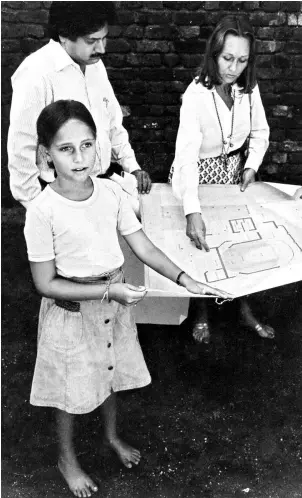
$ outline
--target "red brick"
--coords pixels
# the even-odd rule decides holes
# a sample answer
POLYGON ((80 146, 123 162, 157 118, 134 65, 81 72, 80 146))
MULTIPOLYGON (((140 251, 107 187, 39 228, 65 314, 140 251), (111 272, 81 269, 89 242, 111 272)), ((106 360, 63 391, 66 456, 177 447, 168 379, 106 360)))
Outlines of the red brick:
POLYGON ((33 23, 37 24, 38 23, 46 25, 48 21, 48 10, 40 9, 37 11, 33 11, 35 12, 29 11, 21 11, 17 13, 17 17, 18 21, 25 23, 33 23))
POLYGON ((274 67, 279 68, 289 68, 291 63, 292 63, 292 59, 285 55, 277 54, 272 57, 272 63, 274 67))
POLYGON ((150 66, 152 67, 157 66, 161 66, 161 55, 159 54, 140 54, 132 53, 128 55, 127 56, 127 64, 133 66, 150 66))
POLYGON ((136 12, 132 11, 128 12, 130 11, 120 10, 118 8, 117 15, 117 24, 124 24, 128 25, 135 24, 135 23, 138 18, 138 16, 136 12))
MULTIPOLYGON (((214 10, 219 9, 219 1, 206 1, 204 4, 204 8, 207 10, 214 10)), ((245 2, 248 3, 259 3, 257 2, 245 2)))
POLYGON ((297 141, 301 139, 301 130, 299 129, 288 129, 290 128, 286 129, 286 138, 289 140, 293 141, 297 141))
POLYGON ((289 42, 286 46, 286 51, 290 53, 296 53, 301 54, 302 52, 302 42, 298 41, 291 41, 293 42, 289 42))
POLYGON ((272 158, 273 162, 280 164, 284 163, 283 164, 287 162, 287 154, 285 153, 278 153, 280 152, 272 154, 272 158))
POLYGON ((281 2, 269 1, 263 1, 261 2, 260 3, 260 9, 261 9, 265 12, 277 12, 279 11, 281 2))
POLYGON ((144 37, 144 31, 142 27, 140 26, 135 25, 131 25, 130 27, 129 25, 123 34, 124 37, 139 39, 144 37))
POLYGON ((167 42, 165 41, 138 41, 136 45, 136 48, 138 52, 155 52, 164 53, 169 52, 169 46, 167 42))
POLYGON ((205 50, 206 46, 206 42, 203 40, 196 39, 198 40, 188 40, 184 41, 180 40, 175 40, 174 44, 175 46, 175 51, 181 54, 183 53, 186 54, 203 54, 205 50))
POLYGON ((18 19, 18 12, 14 11, 8 7, 4 7, 2 1, 1 10, 1 14, 2 30, 5 25, 4 23, 8 22, 13 23, 17 21, 18 19))
POLYGON ((301 9, 301 2, 297 1, 284 1, 286 2, 282 2, 282 10, 286 11, 287 12, 299 12, 301 9))
POLYGON ((298 164, 302 165, 302 153, 300 152, 296 152, 298 153, 289 153, 288 156, 289 162, 296 164, 298 164))
POLYGON ((152 10, 153 9, 160 9, 160 11, 163 7, 163 2, 161 1, 148 1, 147 6, 145 2, 144 3, 144 7, 148 7, 147 8, 152 10))
POLYGON ((285 139, 285 136, 286 134, 284 129, 271 129, 270 132, 270 140, 275 141, 281 141, 285 139))
POLYGON ((169 69, 165 68, 153 69, 142 68, 140 71, 139 76, 140 74, 141 79, 149 81, 161 81, 159 80, 167 81, 171 81, 172 78, 173 80, 174 70, 169 69))
POLYGON ((166 83, 165 87, 166 91, 168 91, 180 93, 184 93, 187 87, 183 82, 179 81, 172 81, 174 82, 170 82, 166 83))
POLYGON ((141 9, 143 7, 144 3, 145 2, 139 1, 123 1, 123 8, 126 9, 141 9))
POLYGON ((182 26, 184 27, 180 27, 179 30, 180 37, 186 39, 195 38, 199 36, 200 30, 199 26, 182 26))
MULTIPOLYGON (((280 149, 281 151, 294 152, 302 152, 302 142, 292 141, 285 141, 281 144, 280 145, 280 149)), ((299 138, 301 141, 301 136, 299 138)))
POLYGON ((292 36, 293 40, 298 40, 302 41, 302 30, 301 28, 297 28, 293 30, 291 31, 293 31, 292 36))
POLYGON ((259 78, 260 79, 266 79, 273 80, 278 78, 282 76, 283 72, 281 68, 277 68, 273 70, 270 68, 259 68, 257 71, 257 75, 259 78))
POLYGON ((276 14, 272 15, 268 13, 262 12, 254 12, 249 15, 249 17, 250 21, 253 26, 277 26, 285 24, 287 17, 286 19, 286 15, 284 12, 280 12, 276 14))
POLYGON ((125 40, 121 38, 117 39, 109 39, 106 47, 106 51, 109 53, 126 53, 130 51, 131 47, 129 43, 125 40))
POLYGON ((26 8, 26 10, 27 10, 31 9, 36 10, 41 8, 41 2, 37 1, 26 1, 26 5, 24 1, 11 1, 9 2, 5 2, 5 5, 8 6, 8 5, 13 9, 18 10, 22 10, 26 8))
POLYGON ((257 29, 257 37, 261 39, 263 39, 274 40, 275 36, 275 29, 270 27, 261 27, 257 29))
POLYGON ((180 59, 178 55, 178 54, 173 53, 169 53, 164 55, 164 61, 165 65, 166 65, 171 68, 177 65, 180 59))
POLYGON ((2 34, 1 32, 3 38, 21 38, 28 37, 39 38, 43 38, 44 34, 44 30, 42 26, 29 24, 10 24, 2 26, 2 34))
POLYGON ((165 82, 159 81, 161 82, 156 82, 152 81, 148 83, 148 86, 147 91, 152 93, 159 93, 163 94, 165 89, 165 82))
MULTIPOLYGON (((168 11, 164 11, 166 12, 149 12, 145 14, 146 23, 151 24, 157 24, 168 25, 171 23, 172 19, 172 13, 168 11)), ((143 18, 140 19, 142 20, 137 22, 143 22, 143 18)))
POLYGON ((207 15, 204 13, 200 12, 188 13, 182 12, 178 12, 174 14, 174 21, 177 25, 181 26, 182 25, 192 25, 194 26, 199 25, 203 25, 205 24, 207 20, 207 15))
POLYGON ((175 27, 171 26, 155 25, 151 25, 153 26, 148 26, 145 31, 145 37, 148 39, 162 39, 160 40, 174 38, 177 34, 177 30, 175 27))
POLYGON ((120 54, 106 54, 104 61, 106 65, 106 67, 123 67, 125 64, 125 56, 120 54))
POLYGON ((18 52, 20 49, 20 40, 11 39, 9 40, 3 40, 2 38, 1 43, 1 47, 3 52, 18 52))
POLYGON ((280 26, 275 29, 275 39, 278 40, 290 40, 292 39, 293 31, 296 31, 292 27, 286 26, 280 26))
POLYGON ((196 68, 201 65, 203 57, 202 55, 196 54, 191 55, 183 54, 181 56, 181 60, 184 66, 184 67, 195 68, 196 68))
POLYGON ((246 10, 257 10, 259 7, 259 2, 255 1, 244 1, 243 4, 243 8, 246 10))

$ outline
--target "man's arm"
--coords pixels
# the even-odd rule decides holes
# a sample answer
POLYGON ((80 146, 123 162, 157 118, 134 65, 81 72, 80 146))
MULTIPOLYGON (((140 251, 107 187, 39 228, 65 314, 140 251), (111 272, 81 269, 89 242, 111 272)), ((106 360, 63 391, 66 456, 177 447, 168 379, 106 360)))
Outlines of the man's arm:
POLYGON ((36 163, 37 147, 37 141, 36 124, 38 116, 46 104, 46 92, 43 80, 33 75, 19 75, 13 82, 13 92, 10 116, 10 125, 8 135, 8 166, 10 174, 10 186, 13 197, 20 202, 25 208, 41 191, 41 187, 38 178, 39 174, 39 170, 36 163))

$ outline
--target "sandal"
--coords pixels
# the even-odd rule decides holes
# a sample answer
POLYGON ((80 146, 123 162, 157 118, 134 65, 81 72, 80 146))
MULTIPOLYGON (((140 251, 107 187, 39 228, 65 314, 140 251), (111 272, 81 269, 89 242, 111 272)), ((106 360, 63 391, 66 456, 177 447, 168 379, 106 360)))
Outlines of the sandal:
POLYGON ((273 328, 271 326, 267 325, 261 325, 259 322, 258 324, 253 327, 252 327, 260 337, 264 338, 273 339, 275 338, 275 332, 273 328))
POLYGON ((192 335, 196 342, 200 343, 205 342, 203 343, 208 344, 210 341, 210 335, 209 326, 207 322, 197 322, 193 327, 192 331, 193 331, 192 335))

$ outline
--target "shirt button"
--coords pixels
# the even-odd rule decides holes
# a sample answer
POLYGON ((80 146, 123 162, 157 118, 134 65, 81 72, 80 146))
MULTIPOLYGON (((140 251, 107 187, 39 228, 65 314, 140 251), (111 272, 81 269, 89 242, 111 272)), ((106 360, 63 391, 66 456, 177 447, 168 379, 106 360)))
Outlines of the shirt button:
POLYGON ((109 342, 107 345, 108 349, 109 348, 111 347, 111 343, 109 342))
POLYGON ((111 320, 107 319, 103 322, 106 324, 108 324, 110 321, 111 320))
POLYGON ((109 366, 108 369, 108 370, 112 370, 113 368, 113 366, 109 366))

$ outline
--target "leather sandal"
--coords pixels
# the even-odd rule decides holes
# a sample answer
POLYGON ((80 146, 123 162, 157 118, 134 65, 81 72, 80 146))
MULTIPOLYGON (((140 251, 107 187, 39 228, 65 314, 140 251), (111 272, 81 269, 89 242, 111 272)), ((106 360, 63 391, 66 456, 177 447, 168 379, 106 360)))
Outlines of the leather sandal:
POLYGON ((192 331, 193 338, 199 343, 203 343, 208 344, 210 341, 210 335, 209 326, 207 322, 198 322, 194 324, 192 331))
POLYGON ((261 325, 259 322, 258 324, 253 327, 252 327, 260 337, 264 338, 273 339, 275 338, 275 332, 273 328, 271 326, 267 325, 261 325))

